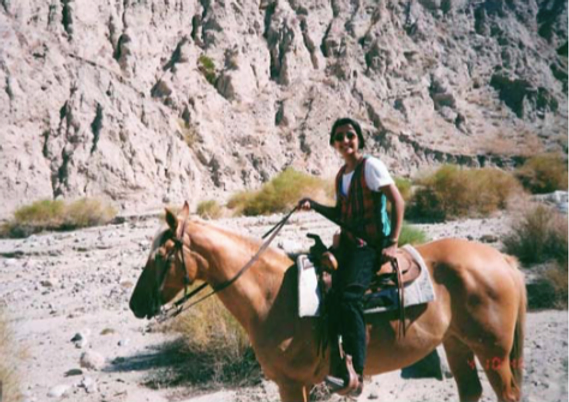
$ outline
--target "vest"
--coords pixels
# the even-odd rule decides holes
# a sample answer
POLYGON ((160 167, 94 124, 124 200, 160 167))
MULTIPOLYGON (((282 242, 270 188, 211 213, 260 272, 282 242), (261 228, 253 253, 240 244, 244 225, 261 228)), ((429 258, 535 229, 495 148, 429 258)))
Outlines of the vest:
MULTIPOLYGON (((381 192, 375 192, 370 190, 366 183, 365 176, 365 165, 367 157, 363 157, 357 164, 353 174, 347 196, 342 194, 342 178, 347 166, 345 165, 341 168, 336 177, 336 186, 337 202, 339 206, 341 220, 349 226, 353 228, 359 233, 363 234, 376 245, 380 245, 385 238, 390 234, 391 229, 386 207, 386 196, 381 192)), ((343 230, 341 236, 353 245, 360 246, 366 245, 364 241, 356 237, 352 234, 343 230)))

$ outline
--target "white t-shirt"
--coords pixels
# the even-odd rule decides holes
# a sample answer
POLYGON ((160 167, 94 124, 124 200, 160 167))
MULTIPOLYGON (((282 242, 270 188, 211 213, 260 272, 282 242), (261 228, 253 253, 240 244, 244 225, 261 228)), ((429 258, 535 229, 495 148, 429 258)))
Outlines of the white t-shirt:
MULTIPOLYGON (((365 165, 365 171, 364 171, 366 183, 371 191, 379 192, 380 188, 395 183, 383 162, 377 158, 370 156, 366 158, 365 165)), ((343 175, 342 180, 342 194, 347 196, 354 171, 343 175)))

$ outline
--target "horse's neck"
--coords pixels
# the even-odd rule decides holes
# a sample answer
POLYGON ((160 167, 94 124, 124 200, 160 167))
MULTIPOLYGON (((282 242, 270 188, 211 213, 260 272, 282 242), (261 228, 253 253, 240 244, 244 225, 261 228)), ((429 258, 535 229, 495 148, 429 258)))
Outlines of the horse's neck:
MULTIPOLYGON (((268 312, 282 282, 285 270, 290 260, 283 254, 270 250, 266 250, 255 263, 234 282, 228 287, 217 294, 221 301, 243 326, 248 331, 252 325, 263 320, 268 312)), ((250 241, 240 236, 212 226, 201 223, 195 223, 200 226, 190 231, 192 244, 191 248, 206 259, 208 267, 201 272, 202 278, 214 287, 219 286, 235 277, 243 266, 248 263, 257 251, 259 247, 253 246, 250 241)))

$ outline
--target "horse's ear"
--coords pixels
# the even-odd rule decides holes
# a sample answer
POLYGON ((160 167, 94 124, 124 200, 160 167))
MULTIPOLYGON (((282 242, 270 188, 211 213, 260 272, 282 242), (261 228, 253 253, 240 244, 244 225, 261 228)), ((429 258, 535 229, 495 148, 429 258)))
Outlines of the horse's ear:
POLYGON ((175 233, 177 228, 177 219, 175 215, 170 209, 166 208, 165 213, 166 221, 170 229, 173 233, 175 233))
POLYGON ((185 201, 184 205, 180 214, 182 219, 185 220, 188 218, 189 214, 189 205, 187 201, 185 201))

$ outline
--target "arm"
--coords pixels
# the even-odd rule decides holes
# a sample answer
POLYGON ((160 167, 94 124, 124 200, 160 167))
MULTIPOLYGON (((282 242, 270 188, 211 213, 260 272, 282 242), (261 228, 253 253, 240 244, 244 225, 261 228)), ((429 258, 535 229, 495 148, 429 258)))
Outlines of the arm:
POLYGON ((392 224, 391 233, 388 239, 388 244, 384 249, 382 253, 383 260, 389 260, 395 258, 395 254, 397 250, 397 246, 403 223, 404 210, 405 206, 404 200, 395 184, 393 183, 379 189, 384 193, 391 204, 391 222, 392 224))
POLYGON ((298 205, 301 210, 308 211, 313 209, 325 216, 338 220, 340 216, 339 211, 338 205, 334 206, 326 206, 315 201, 309 198, 304 198, 299 201, 298 205))

